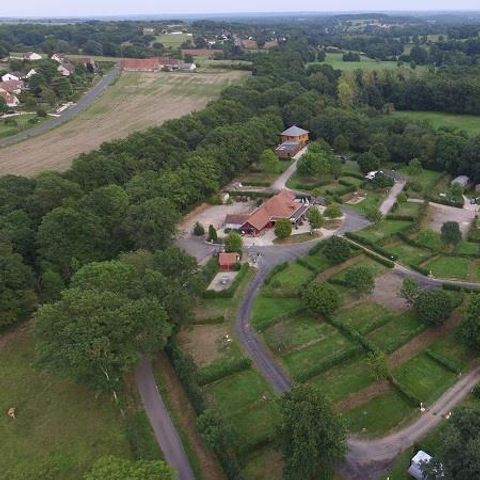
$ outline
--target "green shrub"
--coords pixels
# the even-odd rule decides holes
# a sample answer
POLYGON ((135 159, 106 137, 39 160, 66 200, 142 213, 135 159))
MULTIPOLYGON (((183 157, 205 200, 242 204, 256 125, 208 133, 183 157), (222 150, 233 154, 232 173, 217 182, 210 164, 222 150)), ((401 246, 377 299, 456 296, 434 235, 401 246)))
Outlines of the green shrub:
POLYGON ((126 435, 129 443, 133 458, 136 460, 154 460, 162 458, 161 455, 158 444, 153 433, 148 419, 143 411, 141 411, 126 415, 126 435))
POLYGON ((398 382, 393 376, 389 376, 388 379, 391 385, 397 390, 399 394, 403 396, 411 406, 415 407, 419 407, 421 403, 419 399, 416 395, 403 385, 398 382))
POLYGON ((324 216, 328 218, 338 218, 342 216, 343 214, 339 206, 334 204, 330 204, 332 205, 327 206, 324 212, 324 216))
POLYGON ((205 230, 203 226, 197 221, 194 226, 193 231, 193 235, 198 236, 202 236, 205 234, 205 230))
POLYGON ((200 369, 197 374, 197 380, 199 385, 202 386, 238 372, 249 369, 251 366, 251 360, 247 358, 231 358, 229 359, 219 359, 208 366, 200 369))

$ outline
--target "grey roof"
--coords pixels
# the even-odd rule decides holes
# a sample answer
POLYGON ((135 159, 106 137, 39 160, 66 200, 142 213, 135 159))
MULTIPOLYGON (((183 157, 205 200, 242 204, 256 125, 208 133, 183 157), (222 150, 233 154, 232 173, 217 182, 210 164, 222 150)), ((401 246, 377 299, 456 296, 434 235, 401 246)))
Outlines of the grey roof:
POLYGON ((469 177, 465 175, 460 175, 453 179, 451 183, 456 183, 462 185, 462 186, 466 186, 470 181, 469 177))
POLYGON ((290 136, 298 136, 310 133, 308 131, 294 125, 283 131, 281 135, 290 136))

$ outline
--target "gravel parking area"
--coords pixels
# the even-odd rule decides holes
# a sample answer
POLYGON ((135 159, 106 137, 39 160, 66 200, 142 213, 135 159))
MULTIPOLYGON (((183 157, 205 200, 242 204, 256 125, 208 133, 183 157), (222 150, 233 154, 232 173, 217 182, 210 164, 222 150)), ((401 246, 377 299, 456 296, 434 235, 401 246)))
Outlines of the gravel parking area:
POLYGON ((429 217, 431 221, 430 227, 435 231, 440 232, 443 223, 450 221, 458 222, 461 231, 464 237, 465 237, 471 224, 475 217, 475 210, 471 209, 462 209, 440 204, 430 203, 429 210, 429 217))
POLYGON ((238 274, 238 271, 224 271, 216 274, 216 275, 208 287, 208 290, 220 291, 228 289, 232 284, 233 281, 238 274))

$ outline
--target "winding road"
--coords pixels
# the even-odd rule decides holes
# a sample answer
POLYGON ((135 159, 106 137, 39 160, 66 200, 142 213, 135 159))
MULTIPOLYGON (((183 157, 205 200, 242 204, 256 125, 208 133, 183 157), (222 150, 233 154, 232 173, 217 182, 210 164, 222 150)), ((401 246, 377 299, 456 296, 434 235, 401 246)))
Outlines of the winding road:
POLYGON ((100 79, 102 80, 97 83, 80 98, 76 104, 66 110, 59 116, 47 121, 36 127, 31 128, 15 135, 10 136, 0 140, 0 147, 7 146, 42 134, 70 120, 94 102, 116 79, 119 75, 120 71, 118 67, 115 67, 100 79))

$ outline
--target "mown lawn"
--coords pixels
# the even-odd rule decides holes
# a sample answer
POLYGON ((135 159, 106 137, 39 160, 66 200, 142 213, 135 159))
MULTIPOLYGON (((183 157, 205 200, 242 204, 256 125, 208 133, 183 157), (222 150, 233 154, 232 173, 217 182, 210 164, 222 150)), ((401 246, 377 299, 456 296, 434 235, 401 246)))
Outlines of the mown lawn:
POLYGON ((28 331, 24 331, 0 350, 0 403, 2 414, 0 418, 0 477, 5 478, 33 479, 40 478, 56 478, 64 480, 79 480, 99 456, 106 455, 116 455, 129 458, 131 454, 125 431, 125 425, 119 411, 108 396, 98 396, 92 391, 39 370, 34 365, 35 359, 32 339, 28 331), (5 412, 11 407, 15 407, 17 417, 13 421, 5 412))
POLYGON ((352 205, 347 203, 347 205, 355 210, 360 213, 364 215, 373 210, 378 208, 382 202, 384 195, 380 193, 368 191, 369 192, 364 192, 366 196, 364 200, 359 203, 352 205))
POLYGON ((475 135, 480 133, 480 116, 476 115, 472 115, 454 114, 442 112, 418 111, 398 111, 393 113, 394 116, 411 121, 426 121, 431 124, 433 128, 447 127, 451 127, 463 130, 470 134, 475 135))
POLYGON ((471 260, 463 257, 441 256, 428 262, 422 266, 427 269, 430 270, 435 277, 444 278, 451 278, 466 279, 469 269, 469 264, 471 260))
POLYGON ((455 253, 467 255, 472 255, 472 256, 480 254, 480 244, 478 243, 466 241, 462 241, 456 246, 455 251, 455 253))
MULTIPOLYGON (((358 256, 358 261, 354 264, 355 267, 359 266, 363 266, 369 268, 373 275, 376 276, 383 272, 387 268, 372 258, 364 256, 358 256)), ((346 272, 354 265, 347 267, 346 267, 333 275, 329 278, 340 280, 344 280, 346 272)))
POLYGON ((335 329, 331 328, 328 335, 317 342, 307 347, 288 354, 282 357, 283 362, 290 373, 295 378, 301 378, 304 374, 331 362, 333 358, 337 358, 353 347, 357 347, 352 342, 335 329))
POLYGON ((224 417, 230 421, 239 435, 243 446, 251 446, 263 440, 273 432, 279 420, 279 413, 274 394, 270 387, 259 373, 252 369, 251 369, 226 377, 205 387, 204 390, 212 407, 217 408, 224 417))
POLYGON ((334 402, 338 401, 350 394, 358 391, 366 387, 375 381, 371 368, 364 357, 359 357, 352 360, 334 367, 328 370, 322 374, 308 381, 320 387, 321 391, 326 395, 334 402))
POLYGON ((335 316, 339 320, 343 323, 348 323, 362 333, 367 333, 390 321, 394 314, 388 310, 383 306, 374 302, 365 302, 350 308, 339 311, 335 316))
POLYGON ((383 351, 387 353, 391 353, 406 343, 425 328, 423 324, 418 320, 413 312, 406 312, 393 318, 390 322, 368 334, 368 338, 375 342, 378 347, 383 351))
POLYGON ((398 207, 392 214, 399 215, 404 215, 416 217, 417 216, 422 205, 421 203, 411 202, 402 202, 404 203, 400 203, 398 207))
POLYGON ((245 480, 263 480, 269 478, 275 479, 278 478, 282 478, 283 472, 283 466, 282 455, 280 451, 271 445, 267 445, 252 452, 245 460, 245 466, 242 471, 245 480))
POLYGON ((293 298, 281 297, 269 297, 260 295, 256 297, 253 307, 251 323, 256 330, 262 331, 269 326, 275 323, 278 318, 293 312, 297 311, 303 307, 303 303, 301 299, 297 297, 293 298))
POLYGON ((313 274, 310 270, 296 262, 291 262, 285 269, 279 272, 273 276, 271 280, 269 285, 273 288, 279 288, 298 289, 310 279, 312 278, 313 274))
POLYGON ((358 406, 344 414, 345 419, 349 430, 354 433, 362 433, 371 436, 380 436, 399 425, 413 413, 413 408, 399 395, 395 391, 390 391, 375 397, 363 404, 358 406))
POLYGON ((419 354, 408 361, 392 373, 398 382, 403 385, 425 403, 430 403, 437 399, 444 391, 454 384, 457 378, 456 375, 425 354, 419 354))
POLYGON ((452 362, 460 369, 465 370, 470 362, 475 357, 475 353, 467 347, 459 336, 459 331, 453 331, 443 337, 430 346, 430 350, 452 362))
POLYGON ((385 246, 386 249, 393 254, 397 255, 399 260, 398 261, 404 264, 413 264, 417 265, 424 259, 433 253, 429 250, 410 245, 400 241, 390 245, 385 246))
POLYGON ((312 317, 305 313, 301 313, 281 321, 264 331, 263 335, 266 343, 273 352, 277 354, 284 354, 294 348, 298 348, 305 344, 322 340, 336 332, 334 328, 327 323, 320 319, 312 317))
POLYGON ((315 253, 317 254, 303 256, 302 259, 304 261, 316 269, 318 273, 330 267, 330 263, 326 257, 321 253, 315 253))
POLYGON ((367 71, 390 69, 398 69, 397 62, 391 61, 378 61, 362 55, 360 62, 343 62, 343 53, 327 53, 326 58, 324 63, 331 65, 333 68, 345 71, 353 71, 360 69, 367 71))
POLYGON ((376 225, 367 228, 359 233, 360 236, 370 241, 375 242, 379 242, 393 234, 398 233, 404 230, 410 226, 412 222, 401 220, 390 220, 386 219, 381 221, 376 225))
POLYGON ((11 118, 17 123, 13 125, 5 123, 5 120, 0 120, 0 138, 2 138, 17 134, 18 133, 27 129, 37 126, 42 123, 48 119, 43 119, 39 117, 35 114, 27 114, 25 115, 21 115, 11 118), (33 119, 37 121, 34 123, 28 122, 33 119))

